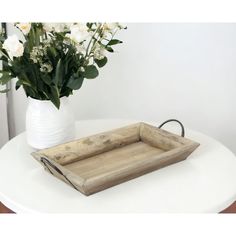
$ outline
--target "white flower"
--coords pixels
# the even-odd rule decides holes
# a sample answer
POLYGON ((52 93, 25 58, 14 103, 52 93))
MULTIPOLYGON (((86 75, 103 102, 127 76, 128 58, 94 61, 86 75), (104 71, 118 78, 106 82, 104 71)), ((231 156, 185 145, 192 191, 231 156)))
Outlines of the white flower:
POLYGON ((77 44, 76 47, 77 52, 84 55, 86 54, 86 50, 84 46, 79 44, 77 44))
POLYGON ((65 35, 66 37, 70 38, 73 42, 78 43, 79 43, 87 39, 90 35, 89 31, 88 33, 88 28, 85 24, 77 23, 79 24, 75 24, 71 25, 70 30, 71 32, 65 35))
POLYGON ((122 24, 119 23, 117 24, 119 29, 127 29, 127 26, 125 26, 122 24))
POLYGON ((23 55, 24 49, 23 45, 18 39, 16 35, 11 35, 13 36, 9 36, 4 42, 3 45, 3 49, 5 49, 6 50, 8 54, 12 61, 13 59, 13 57, 21 57, 23 55))
POLYGON ((85 68, 81 66, 79 69, 80 70, 78 71, 85 72, 85 68))
POLYGON ((33 60, 34 63, 39 63, 37 62, 41 63, 42 61, 43 56, 46 54, 47 47, 45 44, 44 47, 41 45, 37 46, 34 46, 31 52, 30 53, 30 59, 33 60))
POLYGON ((53 69, 52 65, 48 63, 45 63, 41 65, 40 70, 41 72, 50 73, 53 69))
POLYGON ((104 23, 102 26, 102 36, 103 38, 107 38, 113 34, 118 28, 119 30, 119 24, 117 23, 104 23))
POLYGON ((52 32, 54 31, 59 33, 60 32, 64 32, 65 30, 69 30, 71 23, 45 23, 44 22, 43 27, 46 32, 52 32))
POLYGON ((43 25, 43 29, 47 32, 53 31, 55 27, 55 24, 51 23, 44 23, 43 25))
POLYGON ((31 23, 19 23, 15 25, 22 31, 24 35, 27 35, 30 31, 31 27, 31 23))
POLYGON ((96 44, 96 47, 94 51, 94 58, 98 60, 102 60, 105 56, 105 52, 106 52, 105 48, 98 44, 96 44))
POLYGON ((120 25, 117 23, 114 22, 110 23, 106 23, 104 24, 104 28, 111 31, 113 31, 120 25))

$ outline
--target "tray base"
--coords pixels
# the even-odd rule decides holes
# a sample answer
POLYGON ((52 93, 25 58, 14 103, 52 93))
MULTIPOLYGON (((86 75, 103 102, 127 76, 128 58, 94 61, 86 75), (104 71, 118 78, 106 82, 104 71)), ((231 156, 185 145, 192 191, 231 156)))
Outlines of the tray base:
POLYGON ((94 156, 89 158, 74 162, 70 164, 64 165, 64 167, 76 174, 85 180, 87 180, 91 178, 100 176, 106 174, 116 171, 116 172, 130 165, 134 165, 136 161, 137 162, 143 161, 150 158, 150 156, 156 155, 165 152, 164 150, 153 147, 146 143, 141 141, 119 148, 100 154, 94 156))

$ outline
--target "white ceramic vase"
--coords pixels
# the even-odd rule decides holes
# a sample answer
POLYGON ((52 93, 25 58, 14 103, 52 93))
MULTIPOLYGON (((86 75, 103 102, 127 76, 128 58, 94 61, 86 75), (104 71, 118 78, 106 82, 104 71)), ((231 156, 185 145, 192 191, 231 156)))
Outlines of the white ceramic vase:
POLYGON ((42 101, 30 98, 29 99, 28 107, 26 113, 26 131, 27 141, 30 146, 36 149, 42 149, 50 147, 66 142, 73 140, 75 136, 75 120, 74 115, 72 109, 70 109, 69 100, 67 97, 62 97, 60 101, 61 102, 59 110, 55 107, 51 101, 42 101))

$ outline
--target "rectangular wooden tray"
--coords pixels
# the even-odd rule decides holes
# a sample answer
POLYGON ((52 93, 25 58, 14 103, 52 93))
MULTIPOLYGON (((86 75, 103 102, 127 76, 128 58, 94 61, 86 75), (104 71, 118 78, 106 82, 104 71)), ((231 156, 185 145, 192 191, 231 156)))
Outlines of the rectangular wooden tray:
POLYGON ((76 189, 85 195, 89 195, 121 183, 166 166, 186 159, 199 145, 198 143, 150 125, 145 123, 139 123, 84 138, 32 153, 33 157, 43 165, 47 171, 76 189))

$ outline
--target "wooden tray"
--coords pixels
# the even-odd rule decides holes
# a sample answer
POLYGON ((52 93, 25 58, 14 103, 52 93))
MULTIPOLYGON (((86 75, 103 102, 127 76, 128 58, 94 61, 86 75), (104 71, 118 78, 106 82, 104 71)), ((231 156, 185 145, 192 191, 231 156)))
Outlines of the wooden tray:
MULTIPOLYGON (((33 157, 41 163, 45 168, 49 172, 58 178, 69 184, 85 195, 89 195, 129 180, 155 170, 186 159, 199 145, 195 142, 163 130, 145 123, 138 123, 129 126, 102 133, 63 144, 36 152, 32 153, 33 157)), ((181 134, 184 135, 184 129, 181 134)))

